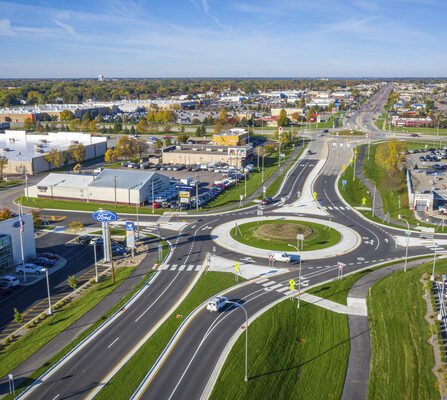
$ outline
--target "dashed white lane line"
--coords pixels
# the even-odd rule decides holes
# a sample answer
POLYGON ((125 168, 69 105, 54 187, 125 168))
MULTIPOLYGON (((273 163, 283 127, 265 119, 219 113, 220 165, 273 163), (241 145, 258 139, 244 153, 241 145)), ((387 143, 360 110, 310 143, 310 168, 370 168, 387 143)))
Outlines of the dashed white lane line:
POLYGON ((119 337, 118 337, 107 347, 110 348, 119 340, 119 337))

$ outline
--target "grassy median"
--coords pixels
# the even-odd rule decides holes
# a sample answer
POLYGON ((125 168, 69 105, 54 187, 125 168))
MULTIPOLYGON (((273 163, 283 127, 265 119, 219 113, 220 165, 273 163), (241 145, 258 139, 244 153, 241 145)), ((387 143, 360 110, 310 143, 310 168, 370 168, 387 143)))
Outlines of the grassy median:
POLYGON ((248 383, 244 382, 245 335, 241 335, 230 353, 219 376, 211 396, 211 400, 264 399, 304 399, 308 400, 321 399, 341 399, 349 352, 349 338, 347 317, 303 302, 302 307, 298 310, 295 302, 285 300, 268 311, 249 326, 249 379, 248 383))
POLYGON ((143 379, 182 322, 184 317, 191 313, 195 308, 210 297, 219 292, 234 285, 234 275, 230 273, 209 272, 202 275, 192 290, 181 304, 139 350, 97 395, 94 399, 102 399, 106 400, 113 399, 129 399, 132 394, 143 379))

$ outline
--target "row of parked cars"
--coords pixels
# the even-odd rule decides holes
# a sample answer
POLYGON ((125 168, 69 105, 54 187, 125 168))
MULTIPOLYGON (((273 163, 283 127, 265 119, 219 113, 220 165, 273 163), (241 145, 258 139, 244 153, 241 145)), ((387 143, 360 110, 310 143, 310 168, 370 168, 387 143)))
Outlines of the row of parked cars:
MULTIPOLYGON (((236 181, 237 180, 229 178, 223 180, 218 183, 213 184, 206 190, 200 194, 197 198, 198 206, 201 207, 205 205, 209 202, 213 200, 226 190, 230 188, 235 185, 236 181)), ((196 199, 195 197, 191 199, 191 207, 194 208, 197 206, 196 199)))
MULTIPOLYGON (((103 237, 96 237, 88 235, 82 235, 77 238, 78 243, 85 245, 90 245, 95 246, 99 249, 102 249, 104 245, 103 237)), ((124 246, 119 242, 112 240, 111 246, 112 248, 112 252, 113 256, 117 256, 126 255, 129 253, 127 247, 124 246)))
MULTIPOLYGON (((31 262, 24 263, 23 265, 17 265, 15 268, 15 272, 20 275, 31 274, 38 275, 45 272, 47 268, 50 268, 54 266, 60 258, 58 255, 48 252, 39 253, 36 259, 31 262)), ((0 276, 0 294, 4 294, 8 293, 12 290, 20 285, 20 281, 16 276, 7 274, 0 276)))

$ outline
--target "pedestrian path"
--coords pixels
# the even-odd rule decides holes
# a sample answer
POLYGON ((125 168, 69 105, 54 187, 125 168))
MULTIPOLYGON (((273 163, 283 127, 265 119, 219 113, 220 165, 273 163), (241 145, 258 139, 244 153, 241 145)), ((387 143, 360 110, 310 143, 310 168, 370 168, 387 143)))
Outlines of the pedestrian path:
POLYGON ((316 296, 304 292, 301 296, 302 300, 319 307, 321 307, 340 314, 366 316, 367 314, 366 299, 348 299, 348 305, 344 305, 316 296))
POLYGON ((162 270, 179 271, 194 272, 199 271, 202 266, 201 264, 196 265, 192 264, 162 264, 157 268, 155 269, 162 270))

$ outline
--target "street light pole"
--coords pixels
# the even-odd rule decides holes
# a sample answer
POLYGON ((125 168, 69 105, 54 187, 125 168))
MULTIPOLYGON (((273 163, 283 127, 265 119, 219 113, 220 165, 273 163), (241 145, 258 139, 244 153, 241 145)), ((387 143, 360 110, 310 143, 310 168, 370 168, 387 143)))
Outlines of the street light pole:
POLYGON ((99 281, 97 265, 97 256, 96 247, 96 243, 93 243, 94 255, 95 272, 95 282, 98 283, 99 281))
POLYGON ((404 271, 405 273, 407 269, 408 255, 409 242, 410 232, 409 221, 408 223, 407 219, 402 216, 401 215, 401 219, 405 221, 407 224, 407 229, 406 233, 407 237, 406 247, 405 260, 404 267, 404 271))
POLYGON ((264 159, 266 155, 265 153, 262 157, 262 166, 261 179, 263 184, 264 180, 264 168, 265 170, 264 165, 265 165, 264 162, 265 162, 264 159))
POLYGON ((245 307, 238 303, 233 301, 228 300, 224 303, 231 304, 232 304, 243 309, 246 319, 246 334, 245 353, 245 382, 248 382, 248 314, 245 308, 245 307))
POLYGON ((435 248, 433 261, 432 274, 432 280, 434 280, 435 272, 436 259, 438 244, 439 243, 435 242, 435 248))
POLYGON ((50 291, 49 280, 48 269, 45 269, 46 275, 47 290, 48 300, 48 315, 52 315, 52 309, 51 302, 50 291))

